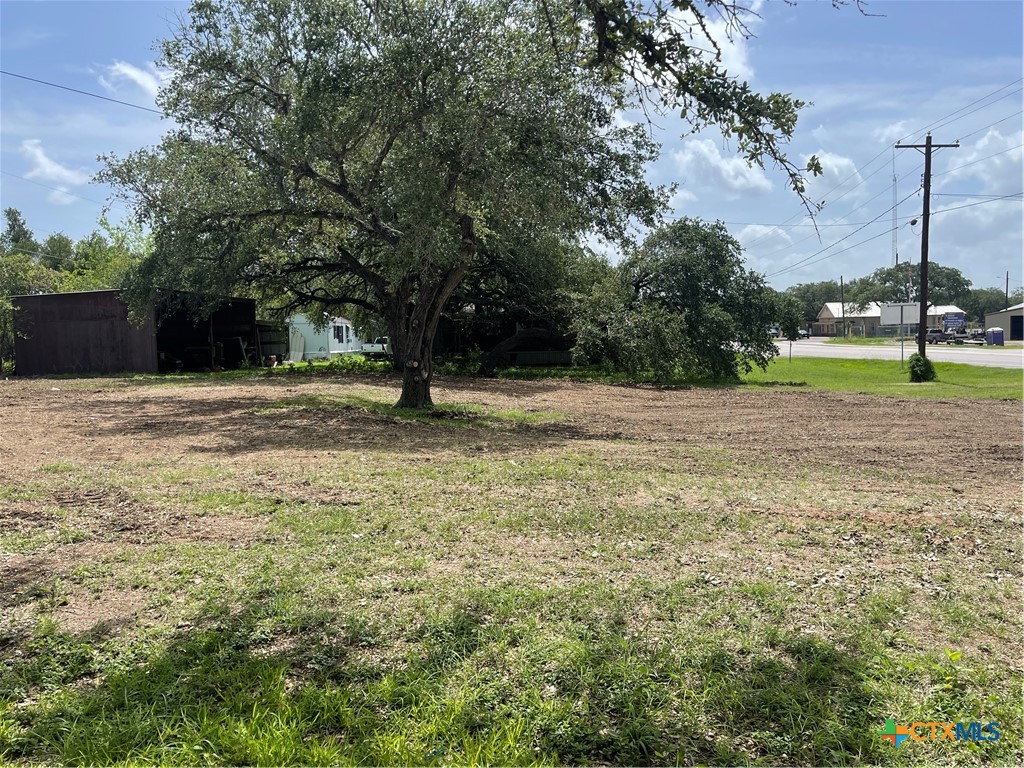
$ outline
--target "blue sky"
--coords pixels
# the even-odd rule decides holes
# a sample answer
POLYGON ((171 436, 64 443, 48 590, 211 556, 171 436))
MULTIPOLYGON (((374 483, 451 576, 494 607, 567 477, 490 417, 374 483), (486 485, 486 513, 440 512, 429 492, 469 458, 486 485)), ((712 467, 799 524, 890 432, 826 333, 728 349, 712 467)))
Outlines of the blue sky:
MULTIPOLYGON (((978 287, 1001 286, 1009 270, 1011 290, 1023 284, 1022 49, 1024 4, 1017 0, 896 0, 868 4, 869 17, 850 7, 835 11, 829 2, 748 1, 761 16, 750 21, 754 38, 725 45, 725 64, 757 89, 787 92, 807 102, 789 151, 798 160, 817 153, 827 170, 809 189, 813 200, 824 203, 816 233, 779 170, 747 168, 715 129, 681 138, 677 119, 660 119, 654 135, 663 143, 662 158, 649 170, 652 181, 679 184, 673 203, 674 215, 723 220, 743 245, 749 264, 777 287, 818 280, 857 277, 893 263, 893 188, 899 201, 895 225, 900 262, 919 260, 921 196, 922 155, 913 149, 893 150, 894 142, 921 143, 929 126, 936 143, 960 142, 961 147, 935 153, 930 248, 931 260, 961 269, 978 287)), ((78 239, 94 229, 110 190, 89 181, 100 165, 96 156, 156 144, 169 124, 157 114, 3 75, 0 83, 0 206, 20 209, 39 239, 57 231, 78 239)), ((162 74, 154 67, 156 39, 167 35, 188 4, 161 0, 31 2, 4 0, 0 2, 0 69, 151 108, 162 74)), ((128 213, 115 203, 108 214, 115 223, 128 213)))

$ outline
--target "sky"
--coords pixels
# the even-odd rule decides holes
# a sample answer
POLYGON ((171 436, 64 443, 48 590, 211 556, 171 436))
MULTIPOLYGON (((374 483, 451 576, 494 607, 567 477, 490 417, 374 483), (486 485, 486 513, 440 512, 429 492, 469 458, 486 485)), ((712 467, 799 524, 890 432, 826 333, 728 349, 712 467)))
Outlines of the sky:
MULTIPOLYGON (((808 195, 822 207, 813 224, 779 169, 749 168, 716 129, 693 134, 674 116, 658 118, 650 128, 663 149, 648 173, 654 183, 677 186, 669 216, 722 220, 744 248, 747 264, 777 288, 821 280, 853 279, 896 262, 920 261, 923 154, 915 149, 894 149, 894 143, 922 144, 929 129, 935 143, 960 145, 934 152, 929 260, 959 269, 978 287, 1004 287, 1008 272, 1011 292, 1024 283, 1024 191, 1022 110, 1024 6, 1019 0, 874 0, 862 14, 856 7, 833 8, 830 2, 745 0, 758 15, 749 17, 750 38, 725 41, 723 52, 726 68, 760 92, 786 92, 805 102, 788 154, 801 165, 812 153, 820 158, 826 173, 809 184, 808 195)), ((164 0, 37 0, 0 0, 0 143, 0 208, 19 208, 39 241, 58 231, 78 240, 96 229, 103 210, 115 225, 130 214, 104 185, 91 183, 104 155, 121 155, 157 143, 172 123, 158 114, 154 98, 166 74, 157 68, 156 41, 170 35, 189 4, 164 0), (23 79, 30 78, 93 94, 89 96, 23 79)), ((725 40, 725 27, 716 24, 711 33, 725 40)))

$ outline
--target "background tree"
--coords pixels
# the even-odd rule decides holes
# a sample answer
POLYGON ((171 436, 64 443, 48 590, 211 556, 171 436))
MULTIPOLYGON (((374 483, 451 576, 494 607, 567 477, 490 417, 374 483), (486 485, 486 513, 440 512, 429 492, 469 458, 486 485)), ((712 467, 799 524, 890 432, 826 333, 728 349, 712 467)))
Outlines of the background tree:
POLYGON ((758 274, 745 271, 740 246, 721 222, 709 223, 696 219, 682 219, 656 230, 644 242, 638 254, 624 260, 611 276, 595 288, 577 321, 577 356, 588 361, 605 361, 633 373, 652 371, 659 377, 673 375, 694 378, 721 379, 737 378, 740 370, 749 371, 754 364, 763 368, 778 353, 768 329, 780 317, 777 295, 758 274))
POLYGON ((839 282, 832 280, 816 282, 796 285, 786 289, 784 293, 795 301, 799 309, 801 319, 803 323, 813 323, 816 319, 824 304, 828 302, 840 302, 841 292, 839 282))
MULTIPOLYGON (((905 263, 877 269, 868 276, 851 281, 846 290, 847 301, 863 306, 870 302, 913 302, 920 294, 920 264, 905 263)), ((933 306, 947 304, 960 305, 967 300, 972 283, 957 269, 930 262, 929 267, 929 301, 933 306)))
POLYGON ((123 288, 127 281, 129 272, 152 250, 152 237, 136 224, 113 226, 104 217, 100 221, 100 229, 74 243, 69 266, 60 274, 58 291, 76 291, 123 288))
POLYGON ((1009 304, 1004 289, 996 288, 972 288, 959 306, 965 310, 966 319, 970 322, 985 325, 985 314, 999 311, 1009 306, 1013 306, 1024 301, 1024 289, 1019 289, 1009 295, 1009 304))
POLYGON ((39 247, 19 210, 9 207, 4 212, 6 226, 0 238, 0 368, 14 357, 14 321, 12 297, 54 291, 57 285, 58 275, 40 262, 39 247))
POLYGON ((154 230, 154 251, 137 272, 132 294, 136 302, 150 302, 161 288, 192 288, 208 298, 233 292, 239 285, 284 287, 293 301, 365 308, 385 317, 396 360, 404 370, 401 406, 418 407, 430 402, 433 339, 442 310, 483 249, 503 255, 532 240, 572 241, 590 230, 612 241, 624 241, 632 215, 652 224, 659 196, 643 182, 642 168, 656 151, 640 127, 616 128, 611 117, 623 98, 616 83, 569 62, 580 60, 577 42, 560 27, 547 27, 530 2, 321 2, 314 0, 213 0, 194 3, 183 29, 163 46, 163 64, 176 74, 160 99, 162 108, 182 126, 156 149, 109 161, 103 179, 119 185, 154 230))
POLYGON ((4 210, 5 228, 3 233, 0 237, 0 244, 7 252, 16 251, 34 253, 38 252, 40 248, 20 211, 14 208, 8 208, 4 210))
POLYGON ((775 293, 777 320, 782 337, 792 341, 799 337, 799 330, 804 318, 800 305, 794 297, 785 293, 775 293))
POLYGON ((38 256, 40 263, 53 270, 60 271, 69 271, 74 269, 74 241, 68 236, 60 231, 49 235, 40 245, 38 256))
POLYGON ((451 302, 451 323, 457 323, 464 345, 478 346, 482 352, 479 374, 491 375, 504 355, 523 346, 545 345, 549 347, 568 349, 572 332, 572 314, 573 296, 584 291, 589 292, 594 283, 611 269, 607 259, 575 243, 574 242, 528 243, 510 254, 496 255, 484 250, 451 302))

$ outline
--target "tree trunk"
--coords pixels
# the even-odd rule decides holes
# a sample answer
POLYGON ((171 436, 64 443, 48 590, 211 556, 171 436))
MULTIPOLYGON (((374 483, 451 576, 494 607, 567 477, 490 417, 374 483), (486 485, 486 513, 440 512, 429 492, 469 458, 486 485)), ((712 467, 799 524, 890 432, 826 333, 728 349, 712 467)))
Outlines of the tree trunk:
POLYGON ((407 355, 403 374, 402 393, 395 407, 416 409, 432 407, 432 403, 430 387, 433 372, 431 347, 433 342, 433 336, 428 340, 424 339, 426 346, 420 349, 418 355, 407 355))
POLYGON ((422 284, 414 302, 407 302, 400 296, 391 303, 388 313, 392 335, 394 360, 401 366, 403 375, 402 394, 395 407, 408 408, 429 408, 432 404, 430 386, 433 374, 432 357, 432 347, 442 312, 447 301, 467 272, 467 264, 459 263, 438 275, 436 280, 428 284, 422 284))
POLYGON ((413 300, 413 281, 407 278, 391 297, 388 306, 389 324, 393 332, 395 363, 403 364, 403 381, 402 394, 395 407, 420 409, 432 406, 430 387, 433 373, 432 360, 433 342, 444 307, 468 271, 469 264, 477 250, 473 218, 463 213, 457 220, 462 240, 461 259, 446 268, 426 270, 418 276, 418 290, 413 300))

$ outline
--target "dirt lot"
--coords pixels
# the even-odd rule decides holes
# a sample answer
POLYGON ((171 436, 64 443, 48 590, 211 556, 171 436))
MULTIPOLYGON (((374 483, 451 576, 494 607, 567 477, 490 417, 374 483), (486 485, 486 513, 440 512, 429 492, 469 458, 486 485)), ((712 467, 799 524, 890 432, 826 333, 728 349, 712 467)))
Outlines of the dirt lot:
MULTIPOLYGON (((604 717, 621 685, 655 686, 658 724, 649 735, 665 761, 806 763, 887 762, 891 756, 875 733, 887 717, 1001 720, 1013 736, 982 753, 938 744, 917 756, 926 762, 1001 762, 1020 746, 1022 402, 911 400, 809 391, 635 388, 555 381, 441 380, 434 385, 440 417, 420 421, 392 410, 398 385, 388 377, 293 376, 228 381, 26 380, 0 381, 0 654, 12 692, 0 697, 0 758, 6 726, 13 755, 59 763, 80 754, 113 755, 129 763, 168 748, 160 734, 184 711, 205 712, 227 683, 178 690, 181 676, 241 669, 225 719, 253 709, 247 670, 277 663, 281 701, 294 703, 337 680, 363 680, 366 711, 391 713, 362 736, 328 741, 338 761, 382 761, 379 730, 396 729, 394 762, 418 762, 433 748, 420 709, 386 695, 443 647, 452 649, 447 682, 433 693, 443 714, 458 699, 495 734, 519 711, 526 734, 511 739, 554 762, 644 762, 648 753, 613 750, 604 717), (108 737, 122 727, 80 719, 81 741, 67 738, 46 694, 90 712, 110 712, 134 723, 133 696, 149 696, 153 722, 117 751, 108 737), (550 696, 557 697, 560 725, 590 696, 595 716, 569 744, 542 714, 550 696), (196 650, 229 642, 231 666, 178 666, 196 650), (810 741, 800 727, 780 737, 780 705, 793 709, 788 721, 829 723, 810 741), (594 670, 595 680, 562 691, 566 670, 594 670), (166 685, 142 694, 151 666, 170 670, 166 685), (121 659, 148 659, 126 683, 121 659)), ((214 738, 219 762, 263 761, 214 738)), ((181 743, 205 750, 201 732, 182 726, 181 743)), ((302 725, 296 743, 320 745, 315 727, 302 725)), ((435 685, 432 666, 415 683, 435 685)), ((495 762, 511 762, 515 752, 498 750, 495 762)), ((450 743, 477 738, 470 726, 450 743)))
POLYGON ((284 459, 331 450, 391 450, 422 456, 465 450, 464 439, 494 450, 532 450, 575 441, 640 440, 656 452, 659 446, 679 444, 728 449, 735 457, 760 464, 770 460, 780 474, 806 467, 856 468, 877 467, 905 475, 944 478, 950 489, 968 483, 976 494, 995 503, 1021 500, 1021 402, 907 400, 818 392, 637 388, 557 381, 521 382, 498 380, 439 379, 433 388, 437 405, 472 403, 500 409, 561 412, 568 418, 536 429, 471 434, 380 418, 357 409, 267 414, 259 406, 301 396, 357 393, 387 402, 396 398, 395 383, 369 377, 316 380, 261 380, 193 386, 145 386, 113 380, 0 381, 0 410, 4 438, 0 448, 0 481, 14 486, 39 467, 56 462, 107 466, 125 460, 188 458, 213 455, 250 468, 258 476, 266 451, 284 459))
MULTIPOLYGON (((502 427, 408 422, 358 407, 315 407, 317 399, 352 395, 389 403, 395 396, 395 383, 381 377, 314 379, 296 378, 182 386, 148 385, 116 380, 0 381, 0 417, 4 426, 0 458, 0 533, 22 533, 35 543, 0 552, 0 573, 7 584, 31 585, 123 547, 142 547, 170 541, 245 542, 259 537, 266 518, 240 510, 199 516, 167 488, 203 486, 202 477, 220 472, 233 480, 210 485, 269 498, 358 504, 369 497, 351 471, 339 470, 349 483, 311 482, 303 473, 339 465, 399 468, 473 459, 511 461, 577 452, 614 469, 637 469, 636 486, 617 476, 610 505, 637 510, 690 506, 706 514, 721 507, 756 516, 760 527, 832 521, 819 529, 848 544, 857 524, 873 526, 869 539, 886 526, 905 535, 912 530, 971 561, 986 574, 999 572, 999 563, 986 562, 993 548, 1012 560, 1020 534, 1021 402, 904 400, 819 392, 637 388, 554 381, 532 382, 444 379, 434 385, 437 405, 478 404, 491 409, 557 413, 551 421, 502 427), (660 471, 700 478, 690 487, 652 482, 649 473, 660 471), (161 492, 149 502, 139 484, 161 492), (290 403, 314 403, 314 407, 267 407, 290 403)), ((781 559, 776 537, 746 536, 743 571, 781 559)), ((516 549, 530 553, 532 563, 571 556, 573 548, 540 532, 516 549)), ((787 556, 790 569, 809 573, 832 559, 827 542, 787 556)), ((542 505, 563 503, 560 479, 545 489, 515 490, 542 505)), ((720 552, 739 542, 735 531, 722 530, 718 540, 701 548, 720 552)), ((864 552, 876 568, 892 569, 875 539, 864 552)), ((101 616, 78 610, 71 619, 78 628, 101 616)), ((478 493, 452 479, 445 493, 478 493)), ((434 567, 448 568, 463 555, 455 551, 434 567)), ((652 573, 664 570, 655 557, 643 566, 652 573)))

